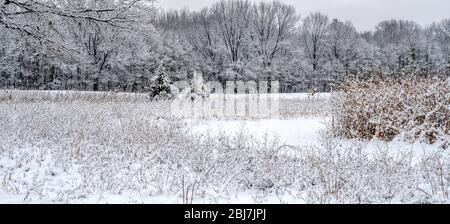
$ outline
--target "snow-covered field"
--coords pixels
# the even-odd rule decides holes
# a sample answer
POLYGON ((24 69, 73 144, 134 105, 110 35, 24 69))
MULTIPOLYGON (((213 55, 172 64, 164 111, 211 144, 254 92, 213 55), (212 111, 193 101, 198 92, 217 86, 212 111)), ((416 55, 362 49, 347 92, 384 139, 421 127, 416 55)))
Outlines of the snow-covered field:
POLYGON ((284 105, 290 112, 278 119, 251 120, 241 119, 193 119, 179 120, 165 118, 167 105, 162 103, 146 102, 141 95, 138 100, 130 101, 104 97, 90 103, 88 96, 82 100, 55 100, 53 96, 43 100, 36 99, 37 95, 29 95, 32 100, 3 97, 0 104, 0 203, 449 203, 450 177, 450 152, 440 148, 440 144, 408 143, 398 138, 391 142, 336 139, 328 134, 327 127, 330 123, 329 107, 324 107, 329 96, 322 93, 319 99, 311 101, 306 94, 281 94, 284 105))
POLYGON ((326 125, 329 120, 325 118, 298 118, 294 119, 280 119, 250 120, 252 121, 244 120, 226 120, 190 121, 191 125, 190 129, 193 133, 204 134, 209 134, 213 136, 220 136, 221 134, 230 135, 242 132, 261 140, 267 137, 270 138, 277 138, 281 144, 296 146, 317 145, 320 141, 320 132, 326 130, 326 125))

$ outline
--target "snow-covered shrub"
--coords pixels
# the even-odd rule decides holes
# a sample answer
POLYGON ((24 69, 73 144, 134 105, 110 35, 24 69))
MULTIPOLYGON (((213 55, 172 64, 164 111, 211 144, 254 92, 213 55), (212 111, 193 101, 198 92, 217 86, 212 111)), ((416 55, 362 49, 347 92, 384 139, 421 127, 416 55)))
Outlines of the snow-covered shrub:
POLYGON ((376 153, 370 153, 362 146, 335 145, 332 147, 305 147, 301 149, 301 160, 304 164, 303 175, 304 190, 306 200, 311 203, 383 203, 409 201, 421 198, 420 192, 417 191, 416 181, 420 181, 420 173, 417 168, 411 161, 412 152, 407 152, 397 155, 389 155, 386 148, 376 153))
POLYGON ((268 198, 279 197, 282 202, 331 203, 416 203, 449 202, 450 163, 448 150, 439 149, 416 160, 417 152, 407 150, 394 153, 391 145, 374 152, 363 144, 346 144, 328 134, 324 136, 320 144, 303 147, 280 145, 276 139, 260 139, 243 130, 235 134, 193 134, 183 121, 163 117, 166 106, 157 101, 140 103, 80 101, 72 102, 54 102, 50 101, 30 102, 2 101, 0 105, 0 201, 43 203, 103 203, 120 198, 120 202, 139 203, 150 202, 159 197, 174 203, 201 203, 220 202, 250 195, 256 203, 267 202, 268 198))
POLYGON ((450 106, 449 85, 446 80, 435 77, 428 78, 412 76, 403 76, 392 78, 380 78, 380 77, 365 79, 351 78, 347 79, 340 87, 340 92, 336 93, 334 100, 334 130, 336 134, 347 138, 356 138, 369 139, 376 138, 384 140, 391 140, 395 137, 401 135, 413 141, 418 140, 433 143, 437 141, 445 141, 449 139, 450 133, 450 106))
POLYGON ((48 199, 54 202, 79 201, 91 195, 138 193, 146 197, 159 194, 180 195, 185 203, 190 203, 194 199, 221 195, 250 189, 269 192, 284 181, 279 180, 293 178, 285 175, 284 170, 292 167, 292 162, 280 162, 276 153, 276 145, 270 141, 260 142, 251 139, 248 134, 240 134, 233 136, 221 135, 220 137, 192 135, 182 122, 161 117, 156 111, 165 106, 156 102, 135 103, 55 102, 42 101, 33 103, 5 102, 0 103, 0 179, 3 180, 0 190, 12 195, 20 195, 25 202, 48 199))
POLYGON ((420 163, 421 172, 425 180, 428 187, 423 187, 422 191, 431 198, 449 198, 450 186, 450 163, 447 161, 450 161, 450 154, 442 151, 428 152, 421 158, 420 163))
POLYGON ((179 89, 178 93, 174 94, 176 97, 180 98, 184 98, 187 100, 201 100, 206 98, 210 96, 211 95, 211 91, 208 87, 208 85, 204 82, 202 74, 197 72, 194 72, 192 79, 188 81, 175 83, 179 89))

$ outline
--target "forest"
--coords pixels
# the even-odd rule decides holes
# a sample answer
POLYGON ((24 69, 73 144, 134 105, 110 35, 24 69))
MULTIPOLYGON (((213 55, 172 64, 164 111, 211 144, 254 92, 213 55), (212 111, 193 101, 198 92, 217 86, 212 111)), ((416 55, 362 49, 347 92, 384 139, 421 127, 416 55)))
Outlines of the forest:
POLYGON ((359 32, 351 22, 327 17, 326 12, 313 12, 307 15, 300 15, 292 6, 279 1, 254 3, 244 0, 223 0, 199 11, 181 10, 164 10, 157 7, 154 0, 80 0, 74 1, 54 0, 50 1, 32 0, 0 0, 0 88, 30 90, 77 90, 143 92, 149 91, 149 83, 157 76, 166 75, 169 82, 190 81, 195 72, 202 74, 205 80, 222 82, 237 80, 243 81, 276 80, 280 82, 280 92, 303 92, 313 89, 320 91, 329 91, 332 85, 343 81, 347 76, 405 76, 409 75, 450 77, 450 18, 423 27, 414 21, 394 20, 380 21, 373 31, 359 32))

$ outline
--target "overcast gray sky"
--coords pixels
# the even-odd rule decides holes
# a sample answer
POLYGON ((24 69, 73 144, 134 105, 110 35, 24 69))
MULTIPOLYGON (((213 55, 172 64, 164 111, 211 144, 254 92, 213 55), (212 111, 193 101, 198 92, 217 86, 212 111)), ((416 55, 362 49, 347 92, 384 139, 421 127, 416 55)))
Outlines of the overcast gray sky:
MULTIPOLYGON (((413 20, 422 25, 428 25, 434 22, 439 21, 445 18, 450 18, 450 0, 279 0, 292 5, 294 5, 303 18, 308 14, 315 11, 319 11, 326 14, 332 18, 337 18, 341 20, 351 20, 360 31, 373 30, 376 24, 380 21, 393 18, 398 19, 402 19, 413 20)), ((180 9, 186 7, 192 10, 198 10, 220 0, 158 0, 161 8, 166 9, 180 9)), ((253 2, 266 1, 264 0, 249 0, 253 2)))

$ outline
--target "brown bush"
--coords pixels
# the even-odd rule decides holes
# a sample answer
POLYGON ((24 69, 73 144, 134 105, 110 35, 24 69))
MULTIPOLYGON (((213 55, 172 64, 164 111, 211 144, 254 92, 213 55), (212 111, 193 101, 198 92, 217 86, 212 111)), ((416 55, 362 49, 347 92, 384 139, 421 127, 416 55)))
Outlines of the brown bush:
POLYGON ((333 129, 335 134, 347 138, 371 139, 375 138, 390 141, 395 137, 400 135, 412 141, 418 140, 433 144, 440 139, 447 143, 450 135, 450 102, 449 85, 450 79, 446 80, 442 78, 432 77, 402 76, 404 77, 389 77, 391 78, 379 77, 366 79, 354 78, 349 78, 340 86, 340 90, 335 96, 333 100, 335 108, 333 114, 334 120, 333 129))

